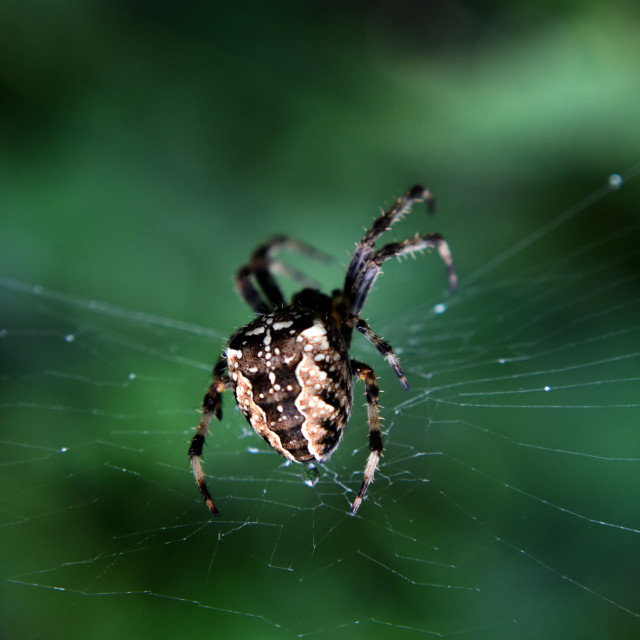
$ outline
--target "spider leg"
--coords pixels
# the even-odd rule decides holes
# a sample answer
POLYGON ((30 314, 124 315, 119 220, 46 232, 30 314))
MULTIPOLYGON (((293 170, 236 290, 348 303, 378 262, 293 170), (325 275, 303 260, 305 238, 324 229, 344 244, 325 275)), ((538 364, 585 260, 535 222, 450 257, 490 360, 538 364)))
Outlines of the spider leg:
POLYGON ((346 317, 344 321, 348 326, 357 330, 372 344, 389 363, 398 377, 402 386, 405 390, 409 390, 409 384, 397 358, 390 344, 385 341, 374 333, 366 322, 359 317, 351 314, 346 317))
POLYGON ((357 315, 361 311, 377 277, 380 273, 382 263, 391 258, 424 251, 425 249, 436 248, 439 253, 447 271, 450 291, 455 291, 457 287, 457 274, 449 246, 442 236, 434 233, 418 235, 402 242, 396 242, 385 245, 379 250, 368 257, 361 266, 350 295, 351 305, 351 313, 357 315))
POLYGON ((298 270, 285 263, 278 260, 273 260, 270 264, 272 274, 285 277, 296 282, 305 288, 312 288, 319 289, 322 284, 298 270))
POLYGON ((362 239, 357 245, 346 272, 344 290, 347 296, 350 296, 359 275, 364 265, 373 251, 373 247, 376 240, 404 215, 409 212, 413 204, 417 202, 426 201, 429 212, 433 212, 435 208, 435 200, 429 191, 423 187, 418 185, 396 200, 392 207, 380 217, 375 220, 362 239))
POLYGON ((236 285, 242 297, 256 313, 265 315, 274 307, 282 306, 286 303, 284 297, 272 273, 284 274, 298 281, 307 281, 304 275, 282 263, 273 259, 273 254, 282 249, 296 251, 319 261, 329 261, 329 256, 308 245, 284 235, 278 235, 256 248, 251 257, 249 264, 244 266, 236 274, 236 285), (263 299, 251 281, 251 276, 255 277, 268 302, 263 299))
POLYGON ((351 360, 351 364, 354 374, 364 381, 368 415, 369 433, 369 445, 370 453, 364 471, 363 482, 351 508, 351 515, 355 515, 366 495, 369 486, 373 480, 383 448, 378 409, 378 398, 379 392, 374 371, 370 366, 355 360, 351 360))
POLYGON ((213 415, 220 421, 222 417, 221 393, 230 388, 229 376, 225 373, 227 362, 226 355, 221 355, 213 370, 213 382, 205 394, 202 405, 203 413, 195 434, 191 442, 188 453, 192 470, 204 500, 212 513, 216 516, 220 515, 213 501, 206 484, 205 477, 201 464, 201 458, 208 428, 213 415))
POLYGON ((289 239, 285 236, 276 236, 265 243, 256 248, 251 257, 249 267, 251 272, 256 279, 272 307, 281 306, 285 305, 285 300, 279 287, 272 275, 270 269, 270 259, 272 254, 283 246, 289 239))
POLYGON ((235 278, 236 289, 242 298, 251 308, 256 314, 263 315, 269 313, 270 309, 269 305, 263 300, 261 295, 251 281, 251 270, 249 266, 244 266, 237 271, 235 278))

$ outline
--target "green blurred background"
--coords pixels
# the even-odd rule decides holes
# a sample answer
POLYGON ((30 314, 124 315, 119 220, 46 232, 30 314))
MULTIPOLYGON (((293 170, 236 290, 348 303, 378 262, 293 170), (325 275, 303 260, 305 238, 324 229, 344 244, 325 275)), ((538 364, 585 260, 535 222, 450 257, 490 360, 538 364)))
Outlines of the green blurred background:
POLYGON ((417 638, 453 635, 465 638, 633 638, 640 633, 638 484, 638 188, 640 80, 637 3, 555 2, 243 2, 239 3, 122 1, 9 2, 0 4, 0 255, 2 554, 0 629, 4 638, 114 637, 171 638, 188 633, 265 638, 417 638), (426 219, 422 208, 393 231, 399 237, 436 229, 450 240, 461 277, 460 293, 448 296, 443 269, 434 255, 387 267, 363 314, 402 353, 414 390, 406 397, 375 353, 362 343, 355 348, 379 373, 389 435, 382 473, 356 520, 345 514, 366 455, 364 417, 359 398, 347 437, 312 491, 247 429, 227 397, 225 418, 207 448, 207 468, 224 517, 212 523, 189 476, 185 451, 211 367, 231 330, 251 317, 233 290, 232 275, 256 244, 280 231, 326 249, 336 262, 311 270, 328 291, 338 285, 351 249, 378 210, 416 182, 429 185, 438 200, 438 214, 426 219), (620 191, 607 192, 607 178, 617 171, 630 178, 620 191), (545 384, 564 389, 552 397, 539 391, 545 384), (436 315, 433 304, 445 301, 450 309, 436 315))

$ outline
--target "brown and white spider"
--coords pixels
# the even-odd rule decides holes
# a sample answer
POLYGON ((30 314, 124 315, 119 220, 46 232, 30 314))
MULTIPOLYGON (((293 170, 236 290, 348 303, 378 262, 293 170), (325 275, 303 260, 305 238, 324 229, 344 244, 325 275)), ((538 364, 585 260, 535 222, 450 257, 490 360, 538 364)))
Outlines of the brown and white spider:
POLYGON ((389 210, 376 220, 358 244, 347 268, 343 289, 333 291, 330 297, 313 288, 304 288, 287 304, 273 276, 273 272, 297 274, 273 258, 275 252, 284 248, 314 255, 314 249, 285 236, 276 236, 255 250, 248 263, 237 272, 235 282, 240 295, 258 315, 254 321, 236 331, 213 369, 213 381, 204 398, 202 417, 189 449, 191 466, 204 500, 213 514, 219 515, 206 485, 200 459, 212 415, 222 420, 221 394, 230 388, 241 411, 256 432, 286 458, 300 463, 325 462, 338 445, 349 418, 353 402, 353 376, 364 381, 368 415, 370 452, 361 486, 351 508, 351 515, 356 513, 373 478, 383 448, 378 413, 378 388, 373 368, 349 357, 349 350, 353 329, 359 331, 388 361, 405 389, 409 388, 406 377, 390 345, 375 334, 359 315, 384 262, 388 259, 436 247, 446 267, 451 291, 457 288, 457 276, 448 245, 439 234, 432 233, 374 248, 375 241, 407 212, 415 202, 426 201, 429 209, 433 211, 434 201, 429 191, 418 185, 399 198, 389 210))

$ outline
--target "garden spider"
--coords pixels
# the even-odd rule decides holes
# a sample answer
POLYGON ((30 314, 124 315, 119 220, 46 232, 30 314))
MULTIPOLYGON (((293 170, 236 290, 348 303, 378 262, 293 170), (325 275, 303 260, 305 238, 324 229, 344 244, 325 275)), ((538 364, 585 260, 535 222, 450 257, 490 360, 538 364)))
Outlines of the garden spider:
POLYGON ((399 198, 389 210, 376 220, 358 244, 348 266, 343 288, 328 296, 313 288, 303 288, 287 304, 273 276, 275 270, 297 275, 273 258, 275 252, 284 248, 313 255, 315 250, 285 236, 277 236, 255 249, 248 264, 238 271, 235 280, 239 293, 257 315, 255 320, 236 331, 213 369, 213 381, 203 400, 203 413, 189 449, 191 466, 204 500, 214 515, 219 515, 205 482, 200 460, 211 417, 222 418, 221 394, 229 388, 233 391, 237 405, 254 430, 276 450, 290 460, 301 463, 325 462, 338 445, 349 418, 353 402, 353 376, 363 380, 367 402, 370 452, 359 491, 351 507, 351 515, 356 514, 372 481, 383 448, 378 411, 378 388, 373 368, 349 357, 349 349, 353 330, 360 332, 390 364, 405 390, 410 386, 390 345, 375 334, 359 315, 384 262, 389 259, 436 247, 446 267, 451 292, 457 288, 457 276, 448 245, 440 235, 434 233, 419 235, 405 241, 389 243, 376 250, 373 243, 418 202, 426 200, 429 210, 434 210, 434 201, 429 191, 418 185, 399 198))

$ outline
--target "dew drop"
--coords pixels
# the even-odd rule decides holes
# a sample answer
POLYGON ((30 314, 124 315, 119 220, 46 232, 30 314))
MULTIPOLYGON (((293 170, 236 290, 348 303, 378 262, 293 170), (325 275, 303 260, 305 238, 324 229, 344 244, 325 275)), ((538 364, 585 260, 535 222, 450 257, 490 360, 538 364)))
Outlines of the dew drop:
POLYGON ((136 378, 136 374, 134 372, 130 372, 128 375, 128 379, 130 380, 134 380, 136 378))
POLYGON ((310 487, 314 487, 317 483, 319 479, 320 475, 318 470, 316 466, 310 463, 305 469, 302 474, 302 478, 305 484, 310 487))
POLYGON ((608 185, 610 190, 615 190, 619 189, 622 185, 624 181, 622 177, 618 174, 613 174, 609 175, 608 181, 608 185))
POLYGON ((447 309, 446 305, 443 303, 437 303, 433 308, 434 313, 439 314, 440 314, 444 313, 447 309))
POLYGON ((544 389, 544 391, 548 391, 547 392, 551 390, 551 387, 549 386, 545 386, 544 389))
POLYGON ((64 339, 65 339, 66 342, 69 343, 73 342, 75 339, 75 335, 73 334, 67 334, 64 339))

